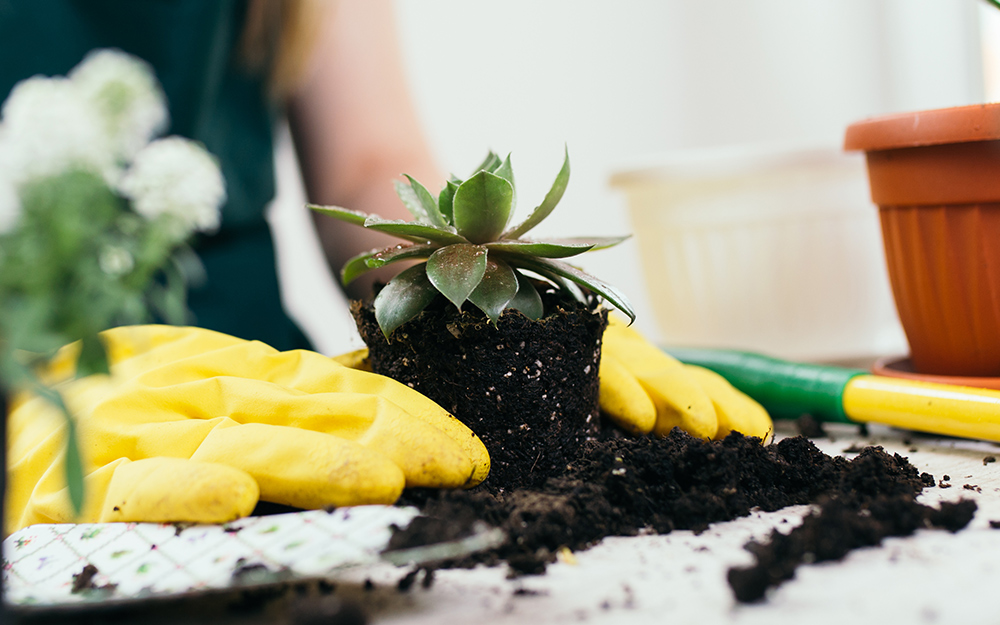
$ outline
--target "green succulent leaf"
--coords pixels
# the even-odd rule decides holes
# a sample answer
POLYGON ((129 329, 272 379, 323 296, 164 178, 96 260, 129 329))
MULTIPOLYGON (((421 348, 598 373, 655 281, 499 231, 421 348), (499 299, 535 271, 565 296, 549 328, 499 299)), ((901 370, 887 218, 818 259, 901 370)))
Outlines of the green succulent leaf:
POLYGON ((517 265, 544 275, 553 275, 567 279, 598 294, 611 303, 630 318, 630 322, 635 320, 635 314, 628 299, 616 288, 564 262, 550 259, 518 257, 516 261, 517 265))
POLYGON ((500 315, 517 293, 519 284, 513 269, 503 260, 488 258, 486 269, 481 281, 468 297, 471 302, 483 311, 494 325, 496 325, 500 315))
POLYGON ((348 260, 341 269, 340 274, 341 284, 347 286, 357 278, 372 269, 366 263, 378 250, 369 250, 358 254, 348 260))
POLYGON ((491 149, 481 164, 475 169, 475 173, 482 171, 488 171, 492 173, 500 166, 502 162, 497 154, 496 155, 491 149))
POLYGON ((426 264, 426 272, 431 284, 460 310, 462 305, 479 284, 484 276, 487 265, 487 249, 481 246, 465 244, 456 244, 440 248, 431 255, 426 264))
POLYGON ((521 239, 509 240, 502 239, 496 242, 487 243, 486 247, 492 251, 517 253, 548 258, 564 258, 574 256, 588 251, 610 247, 624 241, 627 237, 580 238, 551 239, 542 241, 534 241, 521 239))
POLYGON ((360 226, 364 226, 367 218, 376 216, 359 211, 331 205, 326 205, 306 204, 307 208, 322 214, 326 214, 351 224, 360 226))
POLYGON ((430 241, 444 245, 459 243, 469 243, 467 239, 458 234, 455 228, 449 226, 445 228, 400 220, 387 220, 374 215, 365 220, 364 227, 386 233, 417 243, 423 243, 430 241))
POLYGON ((446 228, 450 227, 449 223, 442 215, 439 209, 437 199, 420 183, 409 175, 404 174, 409 181, 410 185, 431 223, 436 226, 446 228))
POLYGON ((533 210, 531 214, 520 224, 503 234, 503 238, 518 238, 536 226, 552 212, 561 199, 567 187, 570 174, 570 165, 568 152, 566 148, 563 166, 541 204, 533 210))
POLYGON ((413 187, 399 180, 393 180, 393 185, 398 196, 407 209, 416 220, 429 223, 430 219, 426 212, 413 187))
POLYGON ((424 264, 419 264, 404 270, 389 281, 376 297, 373 304, 377 321, 387 340, 395 329, 419 315, 434 299, 438 292, 430 282, 426 273, 424 264))
POLYGON ((498 176, 503 178, 509 182, 511 186, 512 193, 511 210, 511 215, 516 210, 517 202, 517 193, 512 166, 509 153, 507 157, 502 163, 493 173, 498 176))
POLYGON ((371 250, 358 254, 347 261, 341 271, 341 282, 346 286, 362 275, 370 271, 389 264, 406 259, 427 258, 438 246, 434 244, 416 244, 407 246, 400 245, 379 249, 371 250))
POLYGON ((366 262, 371 269, 374 269, 403 260, 410 259, 426 259, 436 250, 441 246, 431 243, 429 244, 399 245, 386 248, 375 252, 366 262))
POLYGON ((513 195, 513 189, 510 183, 501 177, 486 171, 480 171, 460 185, 455 193, 453 206, 455 227, 459 233, 472 243, 483 243, 493 241, 502 233, 511 215, 513 195))
POLYGON ((449 224, 453 225, 454 221, 453 214, 453 200, 455 193, 462 181, 449 180, 442 189, 438 198, 439 211, 449 224))
POLYGON ((521 272, 513 270, 518 283, 518 289, 514 298, 509 302, 508 307, 519 311, 531 320, 536 320, 541 318, 544 314, 544 308, 543 303, 539 294, 533 283, 521 272))

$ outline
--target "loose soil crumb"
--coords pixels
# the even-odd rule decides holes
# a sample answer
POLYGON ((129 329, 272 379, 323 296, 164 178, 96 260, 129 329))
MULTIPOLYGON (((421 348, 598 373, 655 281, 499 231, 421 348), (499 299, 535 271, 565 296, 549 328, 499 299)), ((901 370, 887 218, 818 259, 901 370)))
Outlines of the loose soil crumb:
POLYGON ((810 438, 825 438, 828 436, 820 421, 810 414, 804 414, 796 420, 797 431, 801 435, 810 438))
POLYGON ((95 591, 112 592, 117 588, 117 584, 111 584, 99 585, 95 584, 94 579, 99 571, 95 565, 87 563, 80 572, 72 576, 73 582, 71 589, 71 594, 77 594, 89 591, 95 591))

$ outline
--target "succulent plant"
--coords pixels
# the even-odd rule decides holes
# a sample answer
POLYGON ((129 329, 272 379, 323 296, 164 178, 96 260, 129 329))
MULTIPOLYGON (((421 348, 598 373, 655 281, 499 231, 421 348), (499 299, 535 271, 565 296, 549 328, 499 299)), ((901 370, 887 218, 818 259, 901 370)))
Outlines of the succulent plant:
POLYGON ((581 302, 586 300, 578 285, 599 295, 634 320, 634 312, 624 295, 611 286, 560 259, 616 245, 628 237, 612 237, 535 240, 521 238, 550 214, 565 193, 570 173, 568 151, 562 167, 543 201, 519 224, 509 228, 517 197, 510 157, 502 160, 491 151, 473 175, 464 180, 452 176, 437 197, 407 174, 407 182, 395 181, 397 193, 415 220, 387 220, 376 215, 334 206, 308 205, 312 209, 347 222, 396 236, 410 243, 368 251, 349 259, 340 272, 345 285, 368 271, 400 261, 426 258, 426 262, 410 266, 391 279, 373 301, 377 321, 386 338, 399 326, 416 317, 440 293, 460 310, 467 300, 479 308, 495 326, 504 309, 514 309, 532 319, 540 319, 545 313, 539 292, 524 272, 529 271, 581 302))

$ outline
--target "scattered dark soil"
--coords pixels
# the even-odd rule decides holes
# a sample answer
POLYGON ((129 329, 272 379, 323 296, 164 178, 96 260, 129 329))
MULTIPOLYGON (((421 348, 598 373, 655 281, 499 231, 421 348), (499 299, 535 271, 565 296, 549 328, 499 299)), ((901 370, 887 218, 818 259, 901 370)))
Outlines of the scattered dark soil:
POLYGON ((876 447, 865 447, 854 460, 826 455, 805 437, 788 438, 764 447, 759 440, 734 433, 721 442, 705 442, 675 429, 667 438, 624 438, 607 431, 585 443, 579 456, 560 473, 552 474, 538 487, 496 492, 481 488, 468 491, 407 491, 401 503, 420 506, 426 521, 396 533, 391 548, 415 546, 432 541, 426 528, 456 520, 450 537, 468 529, 476 518, 506 530, 508 541, 495 550, 456 561, 437 563, 438 567, 469 567, 479 563, 508 565, 512 575, 542 574, 561 548, 583 550, 606 536, 628 536, 644 532, 667 533, 677 528, 702 532, 711 524, 748 515, 753 510, 773 511, 795 504, 822 504, 824 512, 790 537, 822 523, 809 537, 799 538, 803 546, 795 551, 776 539, 773 556, 766 545, 750 547, 755 554, 765 554, 761 571, 731 573, 734 592, 740 601, 790 577, 798 565, 811 560, 807 554, 844 554, 851 549, 878 543, 882 537, 930 525, 954 530, 965 526, 976 506, 970 501, 936 511, 914 501, 923 488, 934 484, 934 476, 919 473, 905 458, 876 447), (810 546, 813 539, 824 538, 830 545, 810 546))
POLYGON ((883 539, 890 536, 909 536, 919 528, 939 528, 954 532, 963 528, 971 521, 977 506, 972 500, 963 500, 956 503, 943 502, 939 510, 915 502, 910 495, 879 495, 859 506, 834 498, 824 500, 819 510, 806 516, 802 524, 786 535, 775 529, 766 543, 750 543, 746 548, 757 558, 754 566, 729 569, 727 578, 738 601, 753 602, 763 599, 768 588, 778 585, 794 577, 796 568, 802 564, 842 559, 851 550, 880 544, 883 539))
POLYGON ((558 299, 554 292, 541 290, 547 316, 536 322, 513 310, 504 311, 495 327, 471 303, 461 312, 441 296, 414 320, 399 327, 388 342, 377 325, 372 305, 354 301, 351 308, 361 335, 368 347, 371 369, 408 385, 435 401, 471 428, 483 441, 491 456, 491 472, 486 486, 494 490, 541 485, 548 476, 560 472, 577 453, 586 439, 596 434, 599 426, 598 381, 600 343, 607 320, 607 311, 597 309, 593 300, 589 305, 558 299))

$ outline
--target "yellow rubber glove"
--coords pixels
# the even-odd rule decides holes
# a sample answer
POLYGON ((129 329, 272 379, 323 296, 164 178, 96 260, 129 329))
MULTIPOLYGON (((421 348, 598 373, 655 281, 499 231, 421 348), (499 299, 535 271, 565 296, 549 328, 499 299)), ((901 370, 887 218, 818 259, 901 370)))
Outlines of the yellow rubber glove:
MULTIPOLYGON (((113 374, 60 382, 58 387, 76 418, 80 448, 84 459, 86 498, 81 518, 74 518, 65 489, 64 468, 65 423, 63 417, 41 397, 17 401, 8 417, 9 467, 6 531, 41 522, 146 521, 224 522, 250 513, 258 499, 304 508, 395 502, 404 487, 467 488, 484 480, 489 471, 489 457, 481 441, 467 427, 424 396, 388 378, 346 367, 320 354, 304 351, 279 352, 265 345, 201 329, 164 326, 132 326, 103 332, 113 374)), ((72 374, 72 349, 67 349, 53 369, 65 378, 72 374)))
POLYGON ((774 428, 769 416, 761 405, 733 387, 723 378, 712 371, 682 363, 648 342, 643 336, 613 314, 603 336, 600 372, 600 405, 603 412, 626 431, 639 434, 655 433, 665 437, 675 426, 696 437, 706 439, 722 439, 733 430, 768 441, 774 428))

